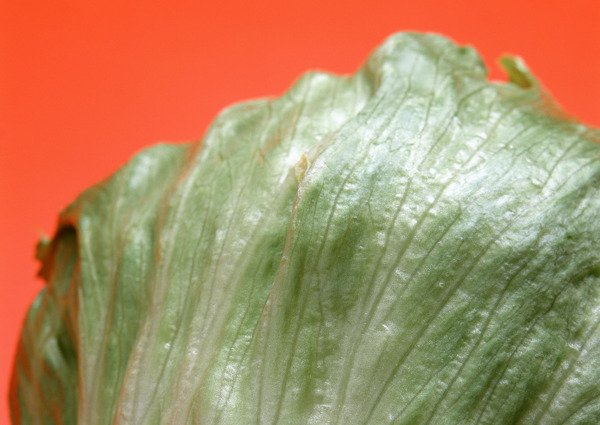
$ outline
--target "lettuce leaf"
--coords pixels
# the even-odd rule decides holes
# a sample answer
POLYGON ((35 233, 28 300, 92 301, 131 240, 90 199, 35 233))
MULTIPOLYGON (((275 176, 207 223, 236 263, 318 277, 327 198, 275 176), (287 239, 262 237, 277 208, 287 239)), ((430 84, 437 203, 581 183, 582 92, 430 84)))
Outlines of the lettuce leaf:
POLYGON ((308 72, 283 97, 239 104, 222 112, 200 142, 187 145, 159 145, 143 151, 109 179, 88 190, 61 213, 55 238, 40 243, 38 252, 47 285, 33 304, 24 323, 12 380, 11 405, 14 424, 600 424, 600 132, 565 116, 519 59, 504 58, 509 83, 490 83, 478 53, 436 35, 396 34, 379 47, 353 77, 308 72))

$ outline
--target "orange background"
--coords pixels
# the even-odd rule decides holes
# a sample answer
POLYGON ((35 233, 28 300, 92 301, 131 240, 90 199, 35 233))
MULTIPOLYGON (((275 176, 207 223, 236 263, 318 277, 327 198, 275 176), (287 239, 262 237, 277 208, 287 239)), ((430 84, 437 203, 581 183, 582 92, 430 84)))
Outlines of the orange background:
POLYGON ((355 72, 371 50, 392 33, 403 30, 431 31, 445 34, 460 43, 474 45, 484 57, 493 79, 504 78, 495 63, 501 53, 519 54, 567 112, 600 127, 600 8, 595 1, 463 1, 412 0, 408 1, 236 1, 230 2, 78 0, 15 1, 0 0, 0 281, 0 424, 8 422, 8 381, 20 325, 28 305, 43 284, 34 277, 37 269, 32 250, 40 232, 52 234, 58 212, 82 190, 113 172, 137 150, 159 141, 186 141, 199 138, 221 108, 244 99, 281 94, 304 70, 319 69, 343 73, 355 72))

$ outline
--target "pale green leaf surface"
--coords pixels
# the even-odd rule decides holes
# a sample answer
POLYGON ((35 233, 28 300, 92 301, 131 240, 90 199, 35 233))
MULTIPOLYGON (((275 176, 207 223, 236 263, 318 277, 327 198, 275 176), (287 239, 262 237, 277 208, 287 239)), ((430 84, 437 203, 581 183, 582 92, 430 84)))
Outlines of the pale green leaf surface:
POLYGON ((14 373, 11 405, 15 424, 589 424, 600 423, 600 192, 600 133, 566 117, 552 102, 519 59, 504 59, 510 83, 490 83, 477 53, 435 35, 399 34, 388 39, 353 77, 341 77, 320 73, 307 73, 280 99, 254 101, 229 108, 218 117, 201 142, 184 146, 160 145, 141 152, 111 178, 85 192, 61 214, 59 229, 51 244, 39 249, 48 286, 33 304, 25 322, 14 373))

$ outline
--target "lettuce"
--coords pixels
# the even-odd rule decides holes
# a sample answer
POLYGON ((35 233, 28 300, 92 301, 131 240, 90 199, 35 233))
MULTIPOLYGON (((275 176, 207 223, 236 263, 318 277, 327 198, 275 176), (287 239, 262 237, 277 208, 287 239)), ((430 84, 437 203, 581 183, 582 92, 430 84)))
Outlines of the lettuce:
POLYGON ((12 380, 11 409, 16 424, 600 424, 600 133, 563 114, 519 59, 505 58, 509 83, 488 82, 483 63, 475 51, 436 35, 396 34, 379 47, 355 75, 340 77, 324 73, 306 73, 283 97, 239 104, 221 112, 201 142, 187 145, 159 145, 141 152, 113 176, 88 190, 62 212, 54 239, 41 241, 37 251, 47 285, 31 307, 24 324, 12 380))

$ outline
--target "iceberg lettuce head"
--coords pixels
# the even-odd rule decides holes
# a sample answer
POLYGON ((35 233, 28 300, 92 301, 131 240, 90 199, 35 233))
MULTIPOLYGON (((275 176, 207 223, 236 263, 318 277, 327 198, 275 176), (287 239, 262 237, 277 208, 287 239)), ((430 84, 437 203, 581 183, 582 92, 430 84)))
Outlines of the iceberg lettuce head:
POLYGON ((340 77, 324 73, 306 73, 283 97, 238 104, 220 114, 200 142, 187 145, 159 145, 141 152, 110 178, 86 191, 61 213, 57 233, 37 248, 46 285, 26 316, 15 364, 10 398, 14 424, 283 424, 600 424, 600 133, 563 114, 519 59, 504 59, 510 82, 488 82, 484 65, 475 51, 436 35, 397 34, 376 49, 356 75, 340 77))

